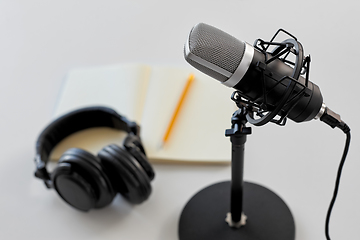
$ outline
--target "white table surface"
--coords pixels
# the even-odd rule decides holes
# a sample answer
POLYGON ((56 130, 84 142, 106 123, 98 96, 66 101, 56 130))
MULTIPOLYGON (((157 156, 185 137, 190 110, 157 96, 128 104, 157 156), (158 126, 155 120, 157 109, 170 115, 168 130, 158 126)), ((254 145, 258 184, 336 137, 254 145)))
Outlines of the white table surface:
MULTIPOLYGON (((193 194, 210 184, 230 178, 230 166, 199 166, 155 164, 156 178, 152 183, 153 192, 149 200, 138 206, 131 206, 119 197, 107 208, 84 213, 74 210, 63 202, 54 191, 47 191, 41 181, 33 177, 34 166, 35 141, 40 131, 49 123, 64 76, 70 69, 118 63, 159 63, 187 65, 183 58, 183 44, 192 26, 199 22, 211 24, 243 40, 253 43, 256 38, 269 39, 278 28, 283 28, 296 35, 303 45, 306 54, 312 53, 311 80, 320 86, 325 101, 330 108, 339 113, 352 129, 353 138, 347 161, 345 165, 338 198, 332 215, 330 228, 332 239, 359 239, 358 227, 360 222, 360 185, 359 116, 357 108, 360 83, 359 74, 360 52, 358 46, 360 39, 358 1, 249 1, 142 1, 138 0, 128 1, 44 1, 11 1, 1 0, 0 5, 0 110, 1 114, 0 141, 2 156, 0 162, 0 239, 177 239, 177 227, 181 210, 193 194)), ((296 225, 296 240, 313 240, 324 239, 324 220, 332 194, 337 169, 346 137, 338 130, 333 130, 319 121, 297 124, 290 121, 285 128, 270 124, 263 127, 254 127, 246 145, 245 180, 268 186, 286 201, 294 216, 296 225)))

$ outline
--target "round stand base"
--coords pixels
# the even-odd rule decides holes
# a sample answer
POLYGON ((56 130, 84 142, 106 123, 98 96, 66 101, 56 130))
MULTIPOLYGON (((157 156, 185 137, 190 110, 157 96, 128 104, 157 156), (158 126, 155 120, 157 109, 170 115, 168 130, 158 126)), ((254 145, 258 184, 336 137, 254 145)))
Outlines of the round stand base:
POLYGON ((293 217, 289 209, 282 199, 270 190, 266 188, 256 184, 244 182, 243 195, 243 211, 247 218, 246 225, 239 228, 231 228, 225 221, 226 215, 230 210, 230 197, 231 183, 228 181, 214 184, 202 190, 192 197, 183 210, 180 218, 179 227, 179 236, 180 240, 197 240, 201 239, 212 240, 219 240, 217 239, 230 240, 234 239, 241 240, 267 240, 271 239, 282 240, 295 240, 295 226, 293 217))

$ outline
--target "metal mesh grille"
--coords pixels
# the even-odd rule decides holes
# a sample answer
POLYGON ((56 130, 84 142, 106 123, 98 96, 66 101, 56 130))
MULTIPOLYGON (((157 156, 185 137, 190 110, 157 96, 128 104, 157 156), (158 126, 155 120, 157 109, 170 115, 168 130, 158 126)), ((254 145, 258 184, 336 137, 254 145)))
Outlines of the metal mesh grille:
POLYGON ((185 50, 184 51, 184 55, 187 62, 200 71, 209 76, 222 82, 224 82, 229 79, 228 78, 217 72, 205 66, 194 61, 189 58, 186 57, 185 50))
POLYGON ((189 44, 190 52, 205 60, 214 64, 232 73, 234 73, 241 61, 245 50, 245 43, 236 39, 232 36, 216 28, 203 23, 200 23, 193 28, 190 34, 189 39, 189 44))

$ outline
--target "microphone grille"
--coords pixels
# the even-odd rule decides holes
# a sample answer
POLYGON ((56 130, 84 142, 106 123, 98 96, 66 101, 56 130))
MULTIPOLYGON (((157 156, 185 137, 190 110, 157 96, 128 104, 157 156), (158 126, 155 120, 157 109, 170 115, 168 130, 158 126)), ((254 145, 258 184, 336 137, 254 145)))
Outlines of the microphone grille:
MULTIPOLYGON (((195 55, 231 73, 234 73, 241 61, 244 54, 245 48, 245 43, 222 31, 216 28, 209 25, 202 23, 198 23, 192 30, 189 36, 188 43, 190 52, 195 55)), ((205 69, 199 69, 199 64, 193 65, 194 61, 190 59, 186 59, 188 62, 201 71, 205 72, 211 71, 211 68, 207 71, 202 71, 205 69)), ((221 81, 225 81, 229 78, 219 79, 219 77, 213 76, 215 78, 221 81)))

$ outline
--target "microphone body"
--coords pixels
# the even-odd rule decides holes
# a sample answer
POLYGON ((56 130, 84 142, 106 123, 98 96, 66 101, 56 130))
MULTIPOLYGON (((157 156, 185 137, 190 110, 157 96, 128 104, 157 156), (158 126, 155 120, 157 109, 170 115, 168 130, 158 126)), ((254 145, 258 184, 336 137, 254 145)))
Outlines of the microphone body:
MULTIPOLYGON (((249 44, 241 41, 226 33, 214 27, 201 23, 195 26, 191 31, 185 45, 184 51, 185 59, 194 67, 208 75, 218 80, 225 85, 240 91, 242 97, 250 101, 263 106, 269 111, 275 109, 279 101, 283 96, 287 90, 291 79, 285 77, 291 77, 295 76, 295 80, 300 84, 296 84, 289 98, 290 99, 294 98, 302 89, 306 81, 304 77, 300 76, 300 72, 296 72, 293 68, 277 58, 266 65, 266 69, 262 71, 259 67, 259 63, 264 63, 269 59, 273 57, 271 53, 263 53, 249 44), (266 99, 263 98, 266 94, 266 99)), ((322 111, 323 105, 323 99, 319 87, 310 81, 308 81, 307 88, 307 96, 301 97, 295 105, 291 107, 287 117, 296 122, 301 122, 308 121, 319 116, 322 111)), ((302 54, 302 47, 300 43, 299 44, 302 54)))

